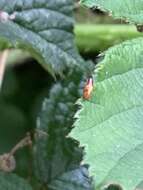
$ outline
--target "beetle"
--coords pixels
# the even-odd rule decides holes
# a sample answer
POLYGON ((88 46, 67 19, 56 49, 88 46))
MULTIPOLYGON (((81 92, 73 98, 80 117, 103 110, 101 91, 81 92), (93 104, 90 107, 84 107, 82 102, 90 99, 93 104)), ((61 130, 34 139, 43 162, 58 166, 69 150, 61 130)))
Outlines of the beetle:
POLYGON ((93 88, 93 79, 91 76, 89 79, 88 78, 85 86, 83 90, 83 97, 85 100, 89 100, 90 99, 93 88))

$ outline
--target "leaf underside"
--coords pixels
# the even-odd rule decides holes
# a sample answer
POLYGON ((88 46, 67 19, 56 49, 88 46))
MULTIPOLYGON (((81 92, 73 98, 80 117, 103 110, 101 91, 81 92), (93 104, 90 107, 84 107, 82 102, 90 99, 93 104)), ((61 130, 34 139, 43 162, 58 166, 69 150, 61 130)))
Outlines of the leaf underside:
POLYGON ((85 162, 90 164, 90 169, 91 175, 93 175, 95 179, 95 188, 99 188, 111 183, 120 185, 123 189, 130 190, 140 187, 143 181, 143 137, 143 63, 143 56, 142 52, 143 46, 143 38, 138 38, 131 41, 125 42, 108 50, 105 54, 104 60, 100 62, 95 70, 94 79, 94 88, 91 99, 87 101, 81 99, 79 102, 81 109, 76 115, 75 127, 71 133, 72 137, 80 141, 81 146, 85 146, 85 162))
POLYGON ((11 20, 3 21, 0 17, 0 43, 1 41, 0 49, 9 48, 11 47, 24 49, 29 52, 30 52, 32 56, 38 60, 50 73, 54 75, 55 73, 60 74, 68 67, 72 65, 77 65, 79 66, 82 61, 75 47, 74 41, 73 28, 74 21, 72 16, 73 8, 74 4, 72 0, 38 0, 14 0, 10 2, 7 0, 0 0, 0 10, 5 12, 11 15, 15 14, 15 19, 11 20))
POLYGON ((96 7, 104 11, 110 12, 109 13, 109 14, 116 18, 120 18, 130 22, 130 23, 141 24, 143 23, 143 1, 137 0, 81 0, 81 4, 82 3, 87 6, 91 8, 92 7, 96 7))

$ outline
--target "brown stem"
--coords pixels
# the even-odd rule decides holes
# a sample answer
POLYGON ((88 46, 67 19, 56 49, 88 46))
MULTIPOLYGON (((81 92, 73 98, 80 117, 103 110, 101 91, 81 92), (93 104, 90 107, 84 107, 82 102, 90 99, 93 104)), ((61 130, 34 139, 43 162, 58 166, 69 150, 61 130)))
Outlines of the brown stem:
POLYGON ((13 147, 9 154, 9 158, 10 157, 15 154, 15 152, 19 149, 24 147, 25 146, 33 144, 32 143, 31 138, 29 132, 26 137, 19 142, 19 143, 14 146, 14 149, 13 147))
POLYGON ((0 88, 1 88, 3 80, 4 73, 6 65, 6 63, 9 51, 8 49, 7 49, 3 51, 0 56, 0 88))

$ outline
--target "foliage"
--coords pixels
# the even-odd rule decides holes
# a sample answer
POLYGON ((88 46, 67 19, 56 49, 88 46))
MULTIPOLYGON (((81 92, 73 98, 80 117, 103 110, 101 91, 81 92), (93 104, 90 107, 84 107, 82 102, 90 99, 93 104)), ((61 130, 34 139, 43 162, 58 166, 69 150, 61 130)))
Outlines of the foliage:
POLYGON ((95 85, 91 100, 87 101, 82 100, 81 103, 83 108, 80 112, 77 117, 78 118, 75 124, 76 128, 74 129, 73 136, 78 138, 83 145, 84 143, 86 152, 85 161, 91 165, 90 171, 94 176, 96 173, 96 186, 103 186, 110 182, 119 183, 125 189, 134 189, 141 183, 143 178, 141 170, 142 171, 143 162, 141 161, 142 153, 142 139, 143 137, 141 132, 142 128, 142 62, 142 46, 143 42, 141 38, 128 42, 126 42, 107 51, 104 60, 99 65, 94 76, 94 81, 95 85), (128 60, 131 51, 132 53, 132 59, 128 60), (138 51, 134 53, 133 49, 138 49, 138 51), (126 172, 126 177, 123 176, 126 172), (133 171, 134 175, 131 175, 133 171))
MULTIPOLYGON (((128 190, 142 188, 143 178, 142 172, 143 166, 142 156, 143 152, 142 139, 143 139, 142 130, 143 117, 142 115, 143 111, 142 102, 142 67, 143 59, 142 55, 143 41, 142 37, 133 40, 125 42, 106 51, 104 59, 98 64, 93 75, 94 81, 94 86, 91 98, 89 101, 82 99, 79 101, 80 109, 75 116, 76 118, 75 127, 71 133, 71 136, 79 140, 82 146, 85 146, 85 162, 90 164, 90 174, 94 176, 95 182, 95 189, 124 189, 128 190)), ((123 18, 136 24, 142 24, 143 22, 141 12, 143 3, 140 1, 126 0, 128 1, 104 0, 81 0, 82 3, 90 7, 97 7, 109 12, 116 18, 123 18)))
MULTIPOLYGON (((29 80, 28 74, 30 76, 31 80, 34 81, 32 77, 32 72, 27 68, 29 72, 26 77, 22 74, 22 70, 19 74, 18 79, 19 84, 14 84, 14 77, 12 86, 16 88, 13 95, 12 93, 13 98, 8 98, 10 92, 6 90, 6 86, 4 85, 3 93, 1 98, 10 104, 12 104, 12 111, 14 111, 13 107, 16 105, 20 111, 21 115, 24 115, 24 119, 26 119, 26 123, 19 121, 20 117, 17 112, 11 115, 10 110, 9 106, 5 103, 4 104, 5 109, 10 111, 1 114, 0 122, 5 125, 6 129, 1 129, 2 133, 1 134, 4 138, 2 142, 4 146, 2 152, 10 149, 12 145, 16 144, 16 141, 26 133, 26 130, 30 130, 35 128, 34 121, 31 127, 31 120, 35 120, 43 97, 47 96, 43 103, 42 110, 38 118, 35 137, 35 141, 33 149, 33 155, 34 167, 32 172, 27 168, 32 166, 27 163, 30 161, 29 154, 27 156, 27 150, 20 152, 16 155, 17 161, 17 166, 16 173, 27 178, 28 175, 33 188, 38 190, 40 189, 55 189, 64 188, 84 190, 88 189, 91 190, 91 180, 88 176, 87 166, 78 166, 82 158, 82 149, 78 149, 78 144, 74 141, 66 137, 71 128, 73 121, 73 116, 78 107, 74 103, 77 98, 81 96, 81 90, 83 85, 84 77, 81 71, 75 70, 68 72, 66 79, 62 79, 55 84, 49 84, 51 79, 48 75, 44 82, 44 77, 41 79, 36 76, 36 84, 33 88, 34 94, 30 92, 32 82, 27 84, 29 80), (6 123, 8 122, 6 118, 8 112, 9 116, 15 118, 14 122, 6 123), (23 124, 20 129, 20 131, 15 126, 17 122, 23 124), (11 123, 13 125, 11 130, 15 130, 17 133, 13 134, 7 129, 11 127, 11 123), (39 93, 39 88, 43 81, 45 84, 39 93), (24 103, 17 98, 19 96, 23 98, 24 103), (7 142, 5 139, 7 137, 12 140, 7 142), (47 85, 51 85, 51 89, 47 89, 47 85), (9 137, 6 131, 10 132, 9 137), (16 138, 13 143, 13 136, 16 138), (37 185, 34 181, 40 182, 37 185), (24 92, 27 88, 28 92, 24 92), (32 105, 28 105, 30 101, 32 105), (28 95, 28 99, 24 99, 27 97, 28 95)), ((33 72, 40 71, 39 76, 48 74, 42 70, 41 72, 38 66, 37 70, 36 67, 33 72)), ((6 77, 10 77, 10 72, 8 69, 6 77)), ((12 76, 8 82, 8 78, 6 83, 12 82, 12 76)))
MULTIPOLYGON (((37 177, 42 183, 49 184, 48 187, 52 187, 54 189, 66 189, 66 185, 65 188, 63 183, 62 187, 58 181, 63 180, 67 183, 69 189, 74 189, 73 186, 77 189, 90 189, 90 185, 86 181, 82 185, 81 181, 84 177, 82 170, 77 169, 82 158, 82 150, 78 149, 78 144, 71 139, 66 137, 70 130, 73 122, 73 116, 76 110, 76 106, 72 104, 74 103, 81 93, 80 90, 81 76, 79 71, 74 71, 68 75, 66 81, 59 82, 52 87, 49 94, 49 98, 44 101, 42 111, 38 119, 37 123, 35 145, 34 150, 35 148, 35 172, 37 177), (72 180, 72 175, 76 176, 79 173, 80 180, 72 180), (87 187, 86 182, 88 185, 87 187)), ((85 167, 84 170, 88 170, 85 167)))
MULTIPOLYGON (((142 170, 143 166, 142 155, 143 150, 142 143, 143 136, 142 129, 143 118, 142 101, 143 97, 142 88, 143 79, 142 74, 142 58, 143 39, 139 38, 127 41, 108 50, 100 57, 100 62, 96 67, 93 76, 93 90, 89 99, 82 98, 75 104, 76 100, 81 97, 86 78, 90 76, 93 70, 93 63, 84 61, 78 53, 74 43, 73 29, 74 23, 73 15, 74 1, 70 0, 14 0, 10 4, 8 0, 2 0, 0 3, 0 49, 11 48, 20 48, 31 54, 45 69, 45 71, 39 66, 32 73, 29 69, 29 62, 25 72, 21 72, 22 65, 7 69, 6 82, 3 87, 0 97, 0 122, 1 126, 0 133, 0 142, 2 145, 0 148, 0 189, 51 190, 64 190, 121 189, 131 190, 143 187, 143 177, 142 170), (16 162, 16 169, 8 173, 6 169, 16 162), (29 141, 20 141, 27 132, 30 132, 29 141), (5 160, 4 153, 10 156, 5 160), (94 186, 92 180, 89 176, 93 176, 94 182, 94 186), (54 78, 54 79, 46 72, 47 70, 54 78), (89 168, 90 174, 87 173, 89 168), (19 140, 21 144, 17 144, 19 140), (31 146, 23 148, 27 145, 31 146)), ((124 1, 110 0, 80 0, 83 4, 92 8, 98 8, 110 14, 115 18, 120 18, 137 25, 138 30, 142 30, 143 19, 142 14, 142 9, 143 3, 140 1, 128 0, 124 1)))
MULTIPOLYGON (((82 148, 79 148, 77 142, 67 137, 72 128, 74 114, 77 109, 75 102, 81 95, 81 90, 85 79, 91 72, 93 65, 89 62, 85 63, 78 53, 74 44, 73 26, 74 22, 72 15, 74 4, 73 0, 29 0, 16 0, 11 2, 4 0, 0 2, 0 34, 1 50, 7 48, 20 48, 28 52, 47 70, 54 76, 58 83, 46 72, 40 66, 31 66, 35 69, 31 72, 29 60, 26 66, 18 65, 15 67, 10 66, 7 68, 3 88, 0 97, 1 106, 0 109, 0 122, 1 126, 0 137, 0 141, 2 145, 0 148, 0 155, 7 153, 10 155, 16 144, 25 136, 26 132, 30 132, 33 143, 31 148, 27 147, 23 148, 14 154, 16 161, 16 169, 12 172, 1 171, 0 176, 0 188, 4 189, 43 190, 61 190, 92 190, 92 181, 88 174, 88 165, 81 165, 82 155, 83 155, 82 148), (40 113, 41 102, 45 99, 40 113)), ((0 159, 0 166, 4 163, 10 165, 9 159, 2 162, 0 159)))
POLYGON ((143 17, 142 13, 143 7, 143 3, 142 1, 126 0, 127 1, 122 0, 118 1, 119 0, 81 0, 82 3, 87 6, 91 8, 94 7, 96 7, 102 10, 103 11, 107 12, 115 18, 119 18, 124 19, 132 23, 138 24, 142 24, 143 22, 143 17))
POLYGON ((55 73, 62 74, 65 69, 70 66, 80 66, 80 62, 82 62, 82 60, 78 54, 74 45, 73 26, 74 21, 72 17, 73 4, 72 0, 62 1, 56 0, 41 0, 43 1, 38 0, 34 1, 35 0, 16 0, 9 4, 9 0, 0 1, 0 8, 4 13, 9 15, 9 17, 14 14, 14 18, 5 20, 2 17, 2 12, 1 14, 0 35, 1 49, 6 48, 14 47, 15 48, 21 48, 26 50, 30 52, 32 56, 38 60, 48 71, 54 75, 55 73))

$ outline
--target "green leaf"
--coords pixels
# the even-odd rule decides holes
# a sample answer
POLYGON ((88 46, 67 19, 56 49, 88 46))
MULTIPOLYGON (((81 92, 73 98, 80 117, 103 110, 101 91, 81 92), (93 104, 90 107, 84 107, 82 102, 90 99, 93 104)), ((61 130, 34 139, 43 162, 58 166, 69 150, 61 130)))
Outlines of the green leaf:
POLYGON ((16 189, 21 190, 32 190, 31 186, 23 179, 19 177, 14 174, 0 172, 0 190, 18 190, 16 189))
POLYGON ((0 35, 1 49, 10 47, 19 48, 26 50, 43 65, 47 70, 53 74, 56 73, 61 74, 65 68, 75 65, 79 66, 81 62, 83 62, 77 51, 75 47, 74 41, 73 28, 74 21, 72 17, 73 7, 74 4, 72 0, 38 0, 15 0, 10 3, 9 0, 2 0, 0 3, 0 10, 11 15, 15 15, 15 19, 11 20, 4 21, 0 17, 0 35))
MULTIPOLYGON (((81 184, 81 182, 76 176, 80 173, 83 179, 85 179, 81 169, 74 170, 79 167, 80 162, 82 159, 82 149, 78 148, 78 143, 71 139, 67 137, 73 123, 73 117, 78 107, 74 103, 81 95, 81 83, 84 77, 81 71, 74 70, 69 72, 66 79, 56 84, 51 88, 49 96, 43 103, 42 110, 38 119, 37 124, 37 134, 35 140, 34 156, 35 168, 35 173, 37 177, 41 182, 41 183, 48 184, 48 190, 50 186, 52 190, 58 189, 74 190, 75 188, 87 190, 86 187, 87 180, 86 179, 85 184, 81 184), (74 180, 71 179, 74 178, 74 180)), ((90 188, 90 182, 89 184, 90 188)))
POLYGON ((119 184, 124 189, 129 190, 134 189, 143 181, 143 172, 142 174, 143 165, 143 121, 143 56, 142 51, 143 47, 143 38, 138 38, 131 41, 127 41, 106 51, 105 58, 100 63, 95 70, 94 79, 94 87, 90 101, 82 100, 78 101, 82 106, 82 108, 76 115, 75 127, 71 133, 71 136, 79 140, 82 146, 85 146, 85 162, 90 164, 90 169, 91 175, 93 175, 95 179, 95 187, 100 189, 107 184, 119 184))
POLYGON ((37 123, 37 135, 36 139, 35 164, 35 171, 37 174, 37 176, 41 181, 48 182, 55 178, 58 175, 64 172, 69 169, 71 169, 78 164, 81 160, 82 153, 78 149, 78 145, 72 140, 65 137, 69 132, 71 130, 71 126, 73 122, 73 116, 77 109, 74 103, 79 96, 80 98, 80 84, 82 76, 82 72, 72 72, 74 73, 69 73, 69 75, 66 79, 61 82, 59 82, 52 87, 49 94, 48 98, 44 100, 41 113, 40 114, 37 123), (72 79, 75 73, 78 73, 77 77, 75 77, 74 81, 70 80, 72 79))
POLYGON ((130 22, 133 23, 139 24, 143 24, 143 2, 138 0, 119 0, 81 0, 82 3, 87 6, 91 8, 94 7, 96 7, 104 11, 106 11, 111 15, 116 18, 120 18, 130 22))

